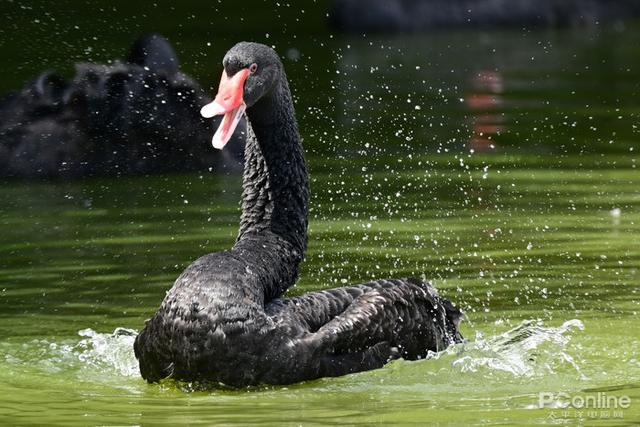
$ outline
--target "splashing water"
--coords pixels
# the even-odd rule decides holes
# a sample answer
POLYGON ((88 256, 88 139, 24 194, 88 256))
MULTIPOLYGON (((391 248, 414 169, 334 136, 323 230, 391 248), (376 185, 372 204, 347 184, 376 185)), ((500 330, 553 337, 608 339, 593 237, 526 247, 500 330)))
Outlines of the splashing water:
MULTIPOLYGON (((584 324, 578 319, 569 320, 557 327, 544 326, 543 321, 538 319, 523 320, 518 326, 500 334, 486 338, 479 331, 474 341, 451 347, 443 352, 431 354, 430 360, 444 358, 449 361, 454 370, 464 373, 478 372, 485 369, 507 373, 517 377, 541 376, 555 373, 556 367, 567 363, 582 379, 586 379, 572 355, 567 352, 567 346, 571 340, 573 330, 584 330, 584 324)), ((133 353, 133 344, 137 331, 118 327, 112 334, 99 333, 91 329, 83 329, 77 333, 83 338, 71 350, 84 365, 96 368, 103 372, 110 372, 129 377, 139 376, 138 363, 133 353)))
MULTIPOLYGON (((445 374, 437 368, 444 368, 454 373, 474 374, 505 373, 515 378, 541 376, 555 373, 559 365, 568 364, 582 379, 586 379, 572 355, 567 352, 567 344, 571 341, 573 329, 584 330, 584 325, 579 319, 565 321, 560 327, 546 327, 541 320, 526 320, 514 328, 501 334, 486 338, 477 332, 476 340, 453 346, 442 352, 432 354, 424 362, 396 362, 387 369, 387 375, 406 370, 427 369, 432 373, 445 374)), ((5 360, 15 365, 35 355, 40 360, 39 369, 50 374, 61 373, 65 371, 77 371, 77 376, 85 380, 101 382, 118 382, 118 378, 139 378, 139 367, 133 351, 133 345, 137 332, 130 329, 116 328, 113 333, 100 333, 88 328, 79 331, 80 341, 57 343, 44 340, 36 340, 22 345, 19 351, 6 353, 5 360)), ((386 375, 384 370, 372 375, 386 375)))
MULTIPOLYGON (((544 327, 542 320, 525 320, 521 324, 510 330, 494 337, 484 338, 481 333, 477 333, 475 341, 461 345, 464 355, 453 361, 452 365, 464 373, 477 372, 483 369, 506 372, 518 377, 529 377, 554 373, 556 366, 565 363, 569 364, 579 375, 582 379, 586 379, 572 356, 568 354, 565 350, 572 337, 570 332, 574 329, 584 330, 584 325, 580 320, 575 319, 564 322, 560 327, 544 327)), ((454 347, 434 356, 436 358, 455 353, 459 354, 462 350, 454 347)))
POLYGON ((15 367, 26 367, 35 368, 45 373, 53 375, 76 371, 79 378, 93 377, 110 378, 112 373, 125 377, 134 377, 139 375, 138 363, 133 352, 133 343, 137 334, 134 330, 122 328, 116 328, 113 333, 100 333, 88 328, 78 331, 78 335, 84 338, 76 342, 67 340, 60 342, 53 342, 41 339, 31 341, 12 348, 5 343, 1 346, 0 350, 4 349, 4 360, 15 367), (26 361, 38 360, 37 367, 26 361))
POLYGON ((72 350, 79 360, 85 364, 106 372, 114 372, 123 376, 132 377, 140 375, 137 360, 133 352, 133 344, 137 333, 135 330, 123 328, 116 328, 112 334, 99 333, 89 328, 78 331, 78 334, 84 338, 74 346, 72 350))

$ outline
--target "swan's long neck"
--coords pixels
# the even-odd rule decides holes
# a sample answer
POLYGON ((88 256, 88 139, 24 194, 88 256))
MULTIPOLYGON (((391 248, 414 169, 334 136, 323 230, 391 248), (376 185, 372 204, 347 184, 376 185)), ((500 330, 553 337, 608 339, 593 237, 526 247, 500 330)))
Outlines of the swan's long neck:
MULTIPOLYGON (((297 279, 298 265, 302 260, 307 243, 307 223, 309 195, 308 175, 305 163, 289 87, 283 73, 279 83, 272 91, 247 110, 249 121, 247 142, 245 148, 245 163, 243 181, 242 212, 240 228, 236 248, 247 248, 252 245, 264 245, 264 261, 270 263, 277 273, 279 283, 275 284, 265 291, 266 298, 277 297, 297 279)), ((263 248, 255 248, 259 251, 263 248)))

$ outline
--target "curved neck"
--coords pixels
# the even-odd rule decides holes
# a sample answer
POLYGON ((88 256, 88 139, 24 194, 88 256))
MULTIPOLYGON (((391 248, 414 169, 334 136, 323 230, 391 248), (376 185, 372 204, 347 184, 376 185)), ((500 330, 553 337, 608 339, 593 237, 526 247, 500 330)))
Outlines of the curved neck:
MULTIPOLYGON (((288 276, 293 277, 282 278, 282 283, 278 286, 282 292, 296 280, 298 265, 302 260, 307 243, 307 233, 309 193, 308 176, 290 92, 284 73, 283 77, 270 94, 262 98, 246 112, 250 122, 245 149, 245 162, 243 178, 242 213, 239 235, 235 246, 247 248, 250 244, 255 245, 255 238, 283 240, 282 244, 276 246, 281 252, 278 258, 281 263, 287 263, 288 276)), ((266 249, 273 250, 273 246, 265 245, 266 249)))

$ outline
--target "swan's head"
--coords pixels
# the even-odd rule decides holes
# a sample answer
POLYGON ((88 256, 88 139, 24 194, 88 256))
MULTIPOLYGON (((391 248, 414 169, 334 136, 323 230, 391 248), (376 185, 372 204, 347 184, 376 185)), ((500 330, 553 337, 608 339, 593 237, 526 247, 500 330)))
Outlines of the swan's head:
POLYGON ((281 77, 282 71, 282 64, 276 52, 268 46, 256 43, 242 42, 237 44, 228 51, 223 60, 223 73, 215 100, 201 108, 202 117, 208 118, 218 115, 225 115, 212 140, 214 148, 222 149, 232 135, 246 108, 250 108, 261 98, 269 94, 274 88, 281 77))

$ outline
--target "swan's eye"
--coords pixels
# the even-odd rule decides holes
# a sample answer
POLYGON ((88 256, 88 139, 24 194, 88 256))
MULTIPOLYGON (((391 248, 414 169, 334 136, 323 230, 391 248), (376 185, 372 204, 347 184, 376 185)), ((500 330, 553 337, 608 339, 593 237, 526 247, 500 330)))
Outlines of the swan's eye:
POLYGON ((258 67, 259 66, 255 63, 252 63, 249 67, 249 71, 253 74, 257 71, 258 67))

